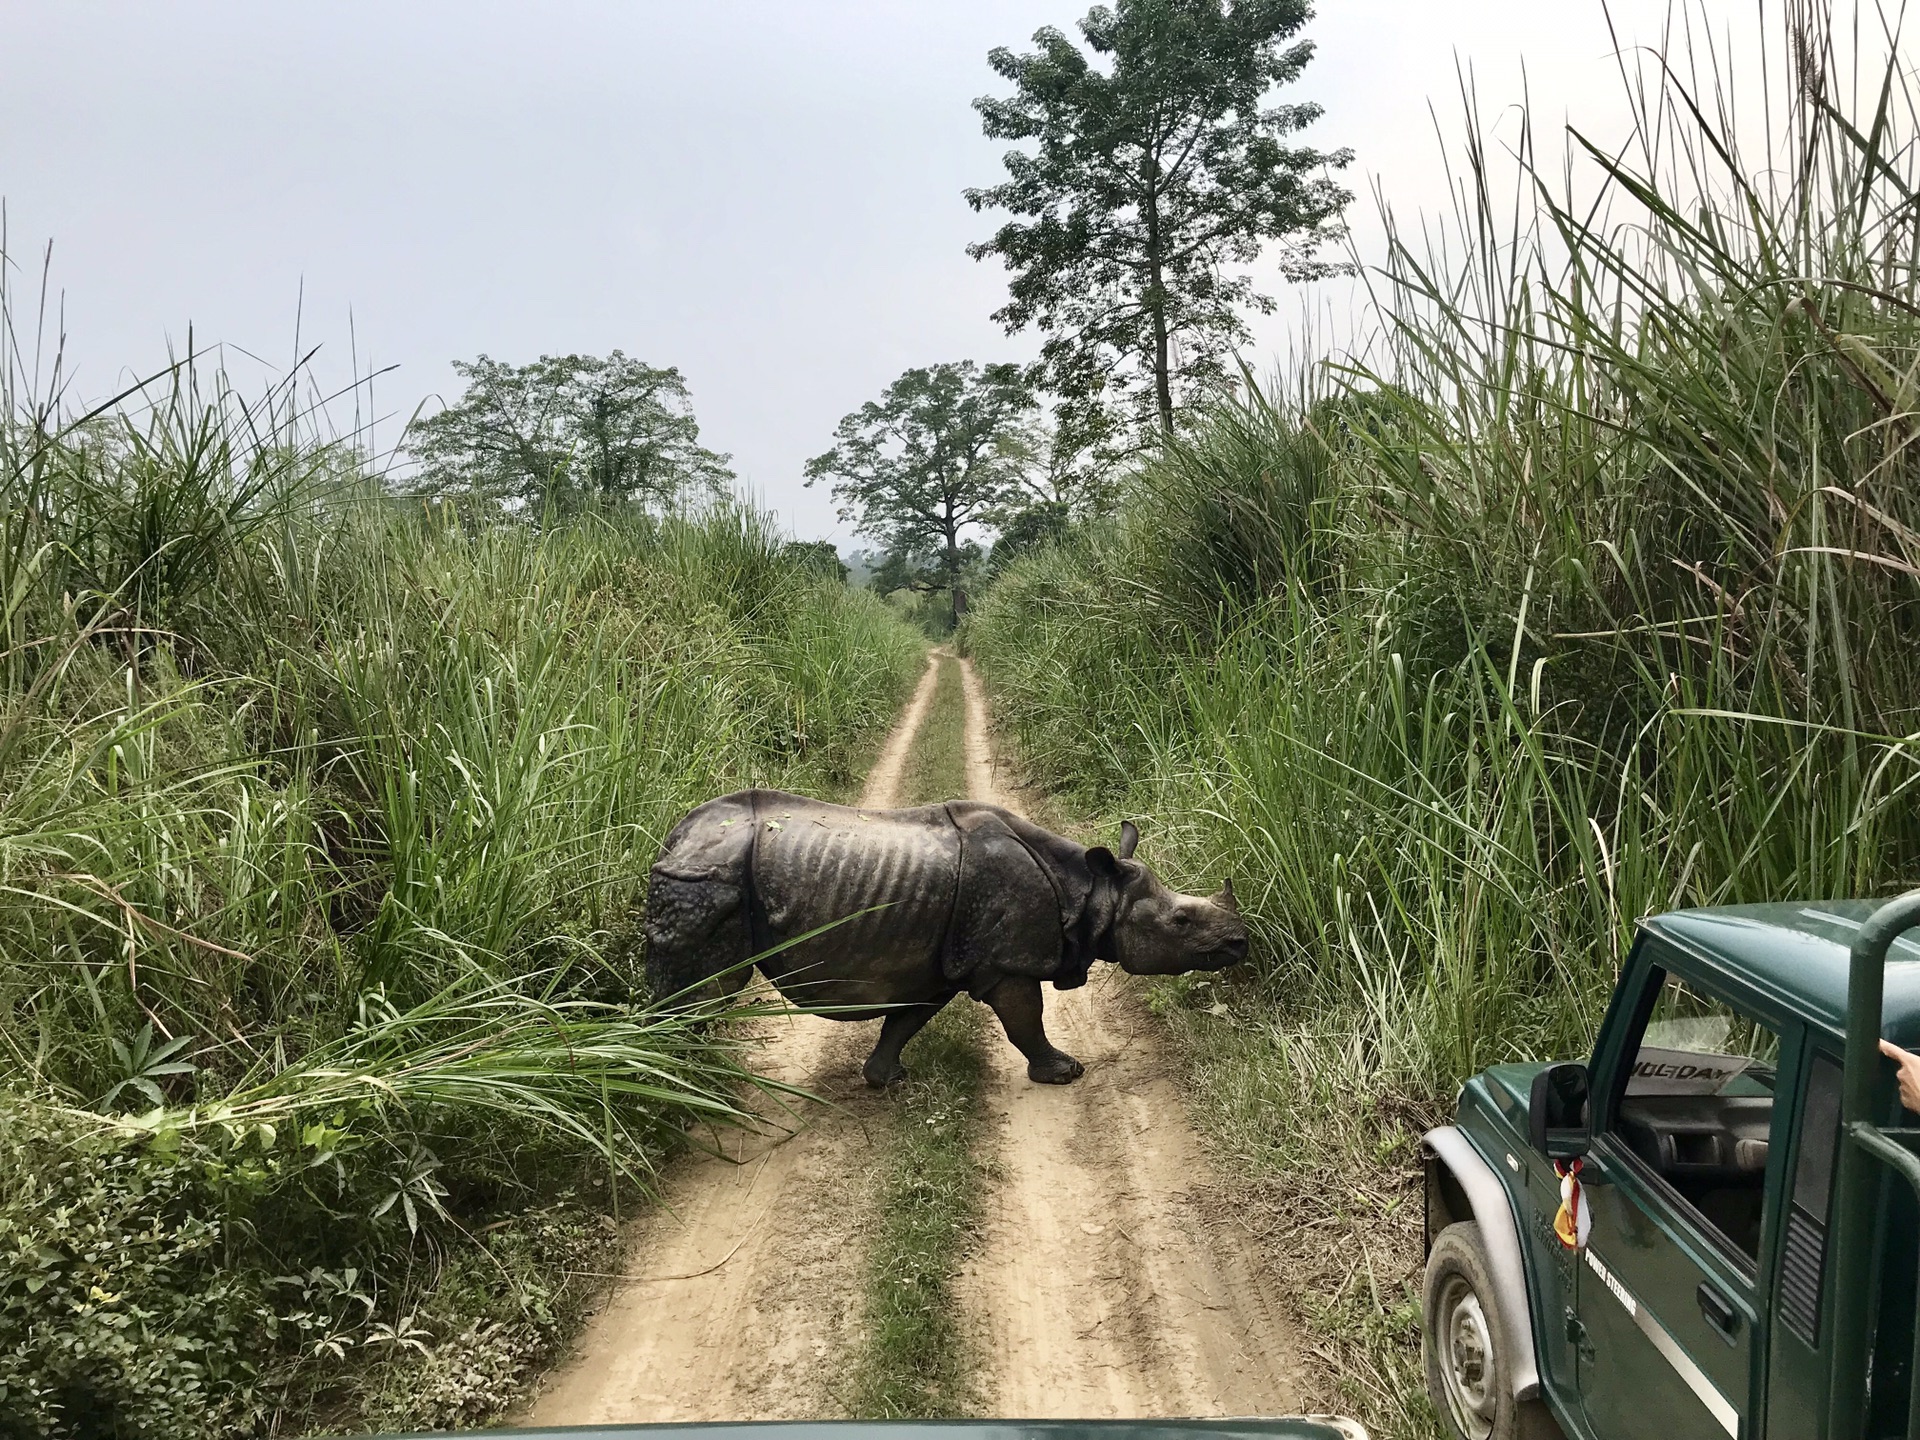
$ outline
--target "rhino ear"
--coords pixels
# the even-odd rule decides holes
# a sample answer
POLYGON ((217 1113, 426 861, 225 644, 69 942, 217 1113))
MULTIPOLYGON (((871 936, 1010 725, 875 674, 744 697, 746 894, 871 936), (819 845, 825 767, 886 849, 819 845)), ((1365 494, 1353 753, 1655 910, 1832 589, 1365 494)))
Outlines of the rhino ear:
POLYGON ((1121 827, 1118 855, 1120 859, 1130 859, 1134 854, 1140 838, 1137 826, 1132 821, 1124 821, 1121 827))
POLYGON ((1102 845, 1086 849, 1086 860, 1089 868, 1096 877, 1112 879, 1118 878, 1120 871, 1119 862, 1112 851, 1102 845))

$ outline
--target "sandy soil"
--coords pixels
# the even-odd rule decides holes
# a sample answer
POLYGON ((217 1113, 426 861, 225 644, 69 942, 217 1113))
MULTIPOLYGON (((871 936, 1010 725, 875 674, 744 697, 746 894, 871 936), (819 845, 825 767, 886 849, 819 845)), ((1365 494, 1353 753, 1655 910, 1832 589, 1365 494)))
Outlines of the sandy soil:
MULTIPOLYGON (((755 1132, 722 1136, 728 1158, 692 1156, 669 1169, 662 1205, 635 1226, 625 1274, 562 1368, 517 1423, 547 1425, 629 1422, 829 1418, 845 1413, 833 1390, 858 1342, 865 1243, 875 1185, 870 1180, 884 1128, 884 1098, 866 1089, 859 1070, 876 1037, 878 1022, 853 1023, 790 1015, 766 1022, 756 1069, 819 1095, 835 1108, 804 1104, 791 1113, 763 1103, 764 1122, 755 1132)), ((932 661, 871 772, 860 803, 869 808, 891 807, 913 740, 934 694, 936 667, 932 661)))
MULTIPOLYGON (((1268 1415, 1296 1412, 1302 1396, 1300 1341, 1248 1238, 1207 1203, 1211 1176, 1164 1055, 1127 976, 1101 965, 1086 988, 1046 994, 1049 1036, 1088 1066, 1082 1079, 1064 1088, 1032 1084, 1019 1054, 1005 1044, 990 1044, 988 1101, 999 1183, 989 1201, 984 1241, 966 1269, 962 1290, 979 1331, 990 1414, 1006 1417, 1098 1417, 1268 1415)), ((968 775, 971 794, 1018 810, 1019 799, 996 773, 983 693, 969 665, 963 672, 968 703, 968 775)))
MULTIPOLYGON (((1208 1169, 1150 1022, 1125 978, 1104 965, 1085 989, 1047 994, 1050 1034, 1089 1067, 1070 1087, 1035 1086, 995 1026, 987 1031, 989 1135, 996 1178, 979 1247, 966 1264, 961 1285, 983 1361, 982 1388, 990 1415, 1112 1417, 1290 1413, 1300 1402, 1300 1346, 1242 1231, 1207 1219, 1208 1169)), ((791 1017, 768 1022, 761 1068, 833 1101, 789 1117, 772 1110, 757 1133, 725 1137, 729 1158, 692 1157, 670 1170, 663 1205, 635 1226, 625 1278, 522 1424, 823 1418, 845 1413, 835 1391, 858 1344, 862 1267, 888 1099, 865 1090, 858 1071, 877 1026, 791 1017)), ((1020 808, 996 773, 983 693, 963 661, 968 709, 968 787, 973 796, 1020 808)), ((933 663, 871 774, 862 805, 892 805, 913 737, 932 699, 933 663)))

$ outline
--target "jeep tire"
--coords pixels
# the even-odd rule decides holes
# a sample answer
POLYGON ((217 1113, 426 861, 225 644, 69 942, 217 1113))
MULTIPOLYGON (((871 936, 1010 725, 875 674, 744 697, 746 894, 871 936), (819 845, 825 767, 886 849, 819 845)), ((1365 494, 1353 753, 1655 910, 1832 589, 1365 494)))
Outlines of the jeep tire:
MULTIPOLYGON (((1559 1440, 1562 1431, 1542 1402, 1515 1400, 1506 1346, 1507 1320, 1491 1282, 1485 1249, 1477 1223, 1463 1222, 1447 1226, 1434 1241, 1427 1261, 1422 1298, 1422 1346, 1428 1392, 1440 1419, 1442 1432, 1453 1440, 1559 1440)), ((1529 1317, 1512 1317, 1525 1326, 1529 1317)))

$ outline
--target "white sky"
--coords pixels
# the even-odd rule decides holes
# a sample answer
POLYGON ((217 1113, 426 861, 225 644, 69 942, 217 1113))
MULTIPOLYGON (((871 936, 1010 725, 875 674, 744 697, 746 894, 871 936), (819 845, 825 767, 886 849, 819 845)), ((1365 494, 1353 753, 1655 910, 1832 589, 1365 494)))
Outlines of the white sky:
MULTIPOLYGON (((632 0, 628 3, 234 3, 0 0, 0 179, 19 289, 37 288, 38 251, 51 238, 77 394, 98 399, 132 371, 157 368, 187 332, 282 360, 291 356, 303 284, 305 341, 322 342, 321 377, 342 384, 349 374, 350 313, 361 366, 399 364, 376 393, 386 444, 421 399, 455 390, 447 361, 482 353, 520 364, 542 353, 624 351, 686 374, 707 445, 731 453, 742 478, 801 535, 850 539, 824 490, 801 488, 801 464, 828 445, 833 424, 909 366, 951 359, 1025 358, 1034 341, 1006 338, 988 317, 1003 299, 1003 271, 963 253, 994 221, 968 211, 960 192, 1002 173, 969 100, 1000 85, 984 55, 1049 23, 1069 29, 1089 0, 632 0)), ((1364 253, 1377 249, 1370 188, 1376 180, 1402 216, 1446 203, 1428 101, 1449 124, 1458 116, 1456 61, 1473 65, 1485 114, 1520 99, 1523 56, 1539 131, 1573 120, 1609 134, 1625 117, 1599 0, 1324 0, 1306 32, 1320 47, 1295 96, 1325 105, 1311 144, 1354 148, 1355 228, 1364 253)), ((1666 0, 1615 0, 1622 39, 1655 39, 1666 0)), ((1272 366, 1302 305, 1281 289, 1282 314, 1262 324, 1256 366, 1272 366)), ((1752 0, 1707 6, 1725 26, 1752 31, 1752 0)))

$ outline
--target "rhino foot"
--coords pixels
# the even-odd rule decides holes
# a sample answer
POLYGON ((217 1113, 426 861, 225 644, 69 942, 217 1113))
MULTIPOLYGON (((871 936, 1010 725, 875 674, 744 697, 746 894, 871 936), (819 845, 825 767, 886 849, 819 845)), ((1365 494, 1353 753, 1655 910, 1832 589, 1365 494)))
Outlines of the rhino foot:
POLYGON ((908 1072, 902 1063, 896 1060, 886 1070, 876 1066, 870 1061, 863 1067, 863 1074, 868 1087, 877 1090, 882 1090, 903 1084, 908 1080, 908 1072))
POLYGON ((1084 1074, 1084 1065, 1076 1059, 1063 1053, 1057 1053, 1048 1059, 1030 1063, 1028 1069, 1029 1078, 1034 1082, 1048 1084, 1065 1084, 1070 1083, 1084 1074))

